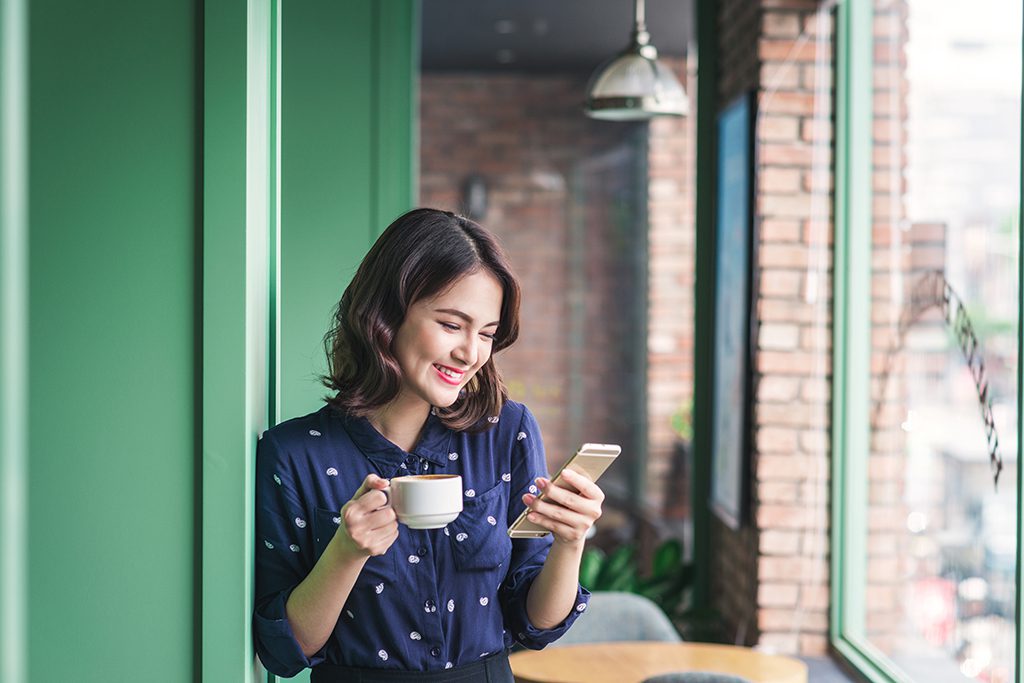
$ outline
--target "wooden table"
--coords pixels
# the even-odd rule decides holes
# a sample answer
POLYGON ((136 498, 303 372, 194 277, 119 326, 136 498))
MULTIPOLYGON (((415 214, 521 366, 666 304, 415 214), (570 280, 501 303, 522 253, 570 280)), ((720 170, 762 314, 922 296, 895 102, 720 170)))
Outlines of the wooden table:
POLYGON ((760 653, 744 647, 698 643, 618 642, 551 647, 540 651, 522 651, 510 655, 511 668, 518 683, 638 683, 652 676, 665 673, 687 671, 711 671, 739 676, 756 683, 808 683, 806 664, 794 658, 760 653))

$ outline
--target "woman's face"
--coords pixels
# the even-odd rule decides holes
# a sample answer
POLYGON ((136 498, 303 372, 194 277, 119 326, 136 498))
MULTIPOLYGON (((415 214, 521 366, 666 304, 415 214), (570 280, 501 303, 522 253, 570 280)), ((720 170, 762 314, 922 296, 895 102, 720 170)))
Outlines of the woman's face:
POLYGON ((432 298, 420 300, 411 306, 395 337, 394 350, 403 375, 399 400, 419 399, 432 406, 448 407, 458 399, 460 391, 491 356, 494 335, 498 328, 503 296, 501 284, 489 271, 482 269, 457 280, 445 291, 432 298))

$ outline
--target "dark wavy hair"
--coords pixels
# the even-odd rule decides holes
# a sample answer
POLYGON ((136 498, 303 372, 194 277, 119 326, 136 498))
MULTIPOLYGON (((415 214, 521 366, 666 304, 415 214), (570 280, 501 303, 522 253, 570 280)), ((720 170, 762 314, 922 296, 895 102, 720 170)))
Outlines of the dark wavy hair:
POLYGON ((500 282, 503 293, 499 324, 492 347, 492 354, 451 407, 435 407, 436 413, 449 428, 457 430, 483 430, 492 425, 482 418, 498 415, 508 395, 492 355, 514 343, 519 333, 520 286, 498 241, 476 222, 450 212, 420 207, 399 217, 382 233, 363 260, 335 309, 332 326, 323 339, 329 369, 321 381, 334 394, 325 398, 334 409, 363 417, 397 397, 401 387, 402 373, 392 346, 410 305, 443 292, 461 277, 484 269, 500 282))

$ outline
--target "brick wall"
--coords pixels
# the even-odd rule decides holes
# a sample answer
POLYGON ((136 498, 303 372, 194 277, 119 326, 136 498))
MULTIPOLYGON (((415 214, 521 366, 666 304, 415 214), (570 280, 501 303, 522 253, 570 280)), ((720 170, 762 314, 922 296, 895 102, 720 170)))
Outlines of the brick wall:
POLYGON ((420 204, 464 212, 461 188, 468 174, 479 174, 488 185, 489 207, 481 222, 501 239, 524 286, 520 340, 497 359, 514 398, 528 404, 543 428, 550 467, 560 465, 581 441, 622 443, 626 452, 610 473, 610 481, 625 483, 642 434, 642 356, 637 350, 644 337, 641 272, 643 239, 637 228, 643 184, 636 182, 645 165, 642 126, 593 121, 582 114, 586 78, 570 76, 425 73, 420 83, 420 204))
POLYGON ((757 285, 760 293, 754 307, 757 324, 751 495, 753 515, 749 523, 737 532, 714 520, 713 529, 717 607, 724 618, 730 639, 774 651, 815 655, 826 650, 828 623, 828 514, 831 318, 832 23, 829 14, 819 15, 817 2, 798 0, 762 0, 758 4, 734 0, 720 5, 720 60, 723 76, 719 93, 720 107, 749 90, 757 91, 755 174, 755 221, 758 237, 757 285))
MULTIPOLYGON (((753 510, 751 524, 736 532, 714 520, 713 529, 717 606, 733 639, 777 652, 822 655, 827 648, 829 599, 829 517, 832 269, 833 57, 834 19, 814 0, 762 0, 758 3, 729 0, 720 5, 721 107, 750 88, 757 91, 755 220, 759 235, 756 357, 751 494, 753 510)), ((870 492, 867 604, 867 631, 887 647, 901 625, 898 583, 903 569, 893 555, 901 554, 905 513, 900 506, 903 444, 898 409, 903 370, 898 359, 889 378, 891 396, 880 403, 869 468, 870 492)), ((905 8, 902 0, 878 0, 873 154, 876 162, 873 243, 888 254, 893 234, 904 218, 902 172, 905 167, 905 30, 892 32, 892 21, 905 28, 905 8)), ((891 315, 899 316, 899 309, 874 307, 872 375, 876 390, 883 372, 881 357, 890 344, 891 315)), ((875 270, 872 294, 877 303, 887 300, 891 274, 882 267, 875 270)), ((910 247, 894 267, 900 275, 910 274, 913 260, 910 247)))
MULTIPOLYGON (((695 228, 694 220, 695 154, 695 117, 655 117, 648 126, 648 259, 647 362, 647 451, 646 488, 648 502, 670 519, 689 519, 689 473, 682 469, 687 464, 677 453, 681 438, 673 426, 675 416, 687 421, 693 385, 695 228)), ((691 99, 691 109, 695 108, 695 82, 689 77, 693 69, 681 58, 661 57, 662 62, 674 70, 691 99)))

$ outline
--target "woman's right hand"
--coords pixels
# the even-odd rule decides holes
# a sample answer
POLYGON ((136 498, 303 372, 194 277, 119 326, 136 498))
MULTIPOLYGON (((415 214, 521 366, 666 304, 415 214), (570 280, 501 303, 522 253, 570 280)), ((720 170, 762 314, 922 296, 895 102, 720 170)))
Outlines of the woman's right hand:
POLYGON ((384 554, 398 537, 398 524, 396 514, 390 506, 386 507, 388 499, 383 490, 388 487, 389 481, 374 474, 369 474, 354 495, 341 509, 341 522, 331 543, 338 543, 342 557, 360 559, 384 554))

